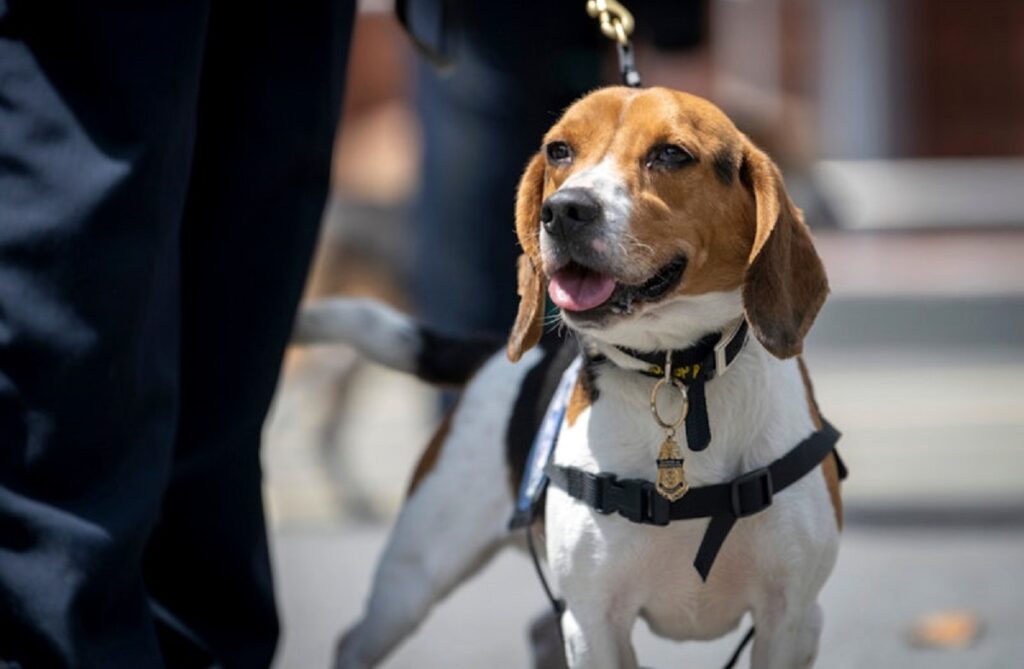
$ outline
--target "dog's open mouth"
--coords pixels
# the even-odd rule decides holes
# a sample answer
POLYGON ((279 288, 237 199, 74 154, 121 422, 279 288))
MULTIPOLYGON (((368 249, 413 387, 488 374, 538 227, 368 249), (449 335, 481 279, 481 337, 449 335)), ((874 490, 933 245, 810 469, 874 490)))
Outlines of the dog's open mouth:
POLYGON ((632 285, 619 283, 611 276, 592 269, 573 261, 557 271, 551 276, 548 288, 549 296, 556 306, 575 315, 589 315, 607 311, 614 313, 629 313, 635 303, 648 302, 659 299, 679 285, 687 265, 686 256, 679 256, 659 269, 652 277, 642 284, 632 285))

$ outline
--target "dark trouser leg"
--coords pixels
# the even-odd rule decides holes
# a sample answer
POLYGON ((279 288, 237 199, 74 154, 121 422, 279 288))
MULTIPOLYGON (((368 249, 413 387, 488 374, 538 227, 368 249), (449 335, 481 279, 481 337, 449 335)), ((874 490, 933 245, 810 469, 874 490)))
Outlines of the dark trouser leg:
POLYGON ((27 667, 160 667, 161 660, 139 564, 169 476, 178 407, 178 239, 193 145, 193 122, 206 17, 205 3, 120 3, 117 12, 86 3, 8 0, 0 3, 0 657, 27 667))
POLYGON ((452 331, 487 331, 506 334, 516 311, 515 261, 519 253, 513 219, 516 183, 531 155, 540 148, 542 135, 574 99, 598 84, 599 62, 596 28, 577 3, 464 3, 448 23, 445 42, 454 61, 452 71, 439 74, 421 62, 417 84, 417 101, 424 128, 424 150, 420 191, 412 211, 416 237, 413 294, 420 313, 432 326, 452 331))
MULTIPOLYGON (((212 10, 200 101, 196 157, 182 240, 182 290, 183 328, 181 417, 173 476, 161 517, 146 554, 146 581, 164 620, 174 620, 184 634, 201 642, 226 667, 266 667, 274 653, 277 625, 262 508, 259 451, 261 426, 272 395, 319 226, 327 188, 333 135, 338 117, 353 3, 322 0, 303 3, 251 2, 241 11, 212 10)), ((170 666, 187 666, 181 636, 164 636, 170 666)))

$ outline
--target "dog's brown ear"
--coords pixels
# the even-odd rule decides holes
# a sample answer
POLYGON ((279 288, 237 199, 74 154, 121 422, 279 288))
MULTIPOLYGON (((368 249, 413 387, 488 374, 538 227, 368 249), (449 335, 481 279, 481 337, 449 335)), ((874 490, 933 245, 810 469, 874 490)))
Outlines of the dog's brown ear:
POLYGON ((508 340, 507 355, 512 362, 518 361, 525 352, 537 344, 542 334, 546 290, 544 279, 540 269, 539 233, 541 200, 543 196, 544 156, 538 152, 530 161, 519 183, 516 205, 516 232, 524 252, 518 259, 518 292, 520 300, 517 316, 508 340))
POLYGON ((524 253, 518 260, 518 291, 520 299, 519 310, 508 341, 507 350, 508 358, 514 362, 518 361, 524 353, 537 344, 542 334, 546 290, 541 274, 533 267, 533 261, 524 253))
POLYGON ((823 265, 814 248, 810 234, 801 213, 788 198, 779 169, 765 154, 748 141, 744 153, 741 177, 745 185, 753 192, 756 208, 756 225, 743 288, 743 303, 747 318, 755 335, 768 351, 780 358, 792 357, 802 351, 803 341, 828 293, 828 283, 823 265))

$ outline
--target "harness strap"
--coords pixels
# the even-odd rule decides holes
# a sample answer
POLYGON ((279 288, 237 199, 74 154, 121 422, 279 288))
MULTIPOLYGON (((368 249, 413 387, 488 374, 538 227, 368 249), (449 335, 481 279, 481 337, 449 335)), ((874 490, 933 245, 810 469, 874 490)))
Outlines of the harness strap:
MULTIPOLYGON (((823 427, 799 443, 785 455, 765 467, 758 468, 725 483, 691 488, 685 496, 674 502, 670 502, 657 493, 653 482, 640 479, 620 479, 609 473, 594 474, 577 468, 550 464, 546 469, 550 482, 604 515, 616 513, 635 523, 665 527, 671 521, 711 517, 693 564, 705 582, 717 555, 737 520, 760 512, 772 505, 774 496, 812 471, 834 450, 840 434, 829 422, 823 421, 823 427)), ((839 466, 840 477, 845 478, 845 467, 839 466)))
POLYGON ((685 422, 686 445, 689 450, 696 452, 706 449, 710 443, 711 437, 710 423, 708 414, 705 388, 706 383, 703 379, 688 385, 687 394, 689 405, 689 410, 685 422))

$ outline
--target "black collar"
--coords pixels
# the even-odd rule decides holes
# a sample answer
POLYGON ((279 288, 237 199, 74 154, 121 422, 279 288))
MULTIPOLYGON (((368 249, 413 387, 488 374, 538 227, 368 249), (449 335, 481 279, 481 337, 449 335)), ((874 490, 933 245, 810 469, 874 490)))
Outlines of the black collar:
POLYGON ((688 385, 696 381, 705 381, 722 376, 742 350, 747 339, 748 325, 744 318, 726 333, 712 332, 688 348, 665 351, 644 352, 624 347, 614 347, 621 353, 628 357, 646 364, 646 369, 638 365, 636 371, 647 376, 661 378, 665 375, 664 366, 670 360, 673 376, 688 385))
MULTIPOLYGON (((747 340, 749 328, 746 320, 742 319, 725 334, 716 332, 708 335, 688 348, 669 351, 642 352, 622 347, 615 347, 616 351, 634 362, 630 367, 639 373, 654 378, 665 377, 665 363, 670 362, 673 377, 680 380, 687 388, 689 409, 685 422, 687 447, 692 451, 701 451, 708 447, 712 438, 706 404, 705 383, 724 374, 742 350, 747 340)), ((615 364, 620 364, 604 355, 590 357, 590 361, 601 362, 607 360, 615 364)))

